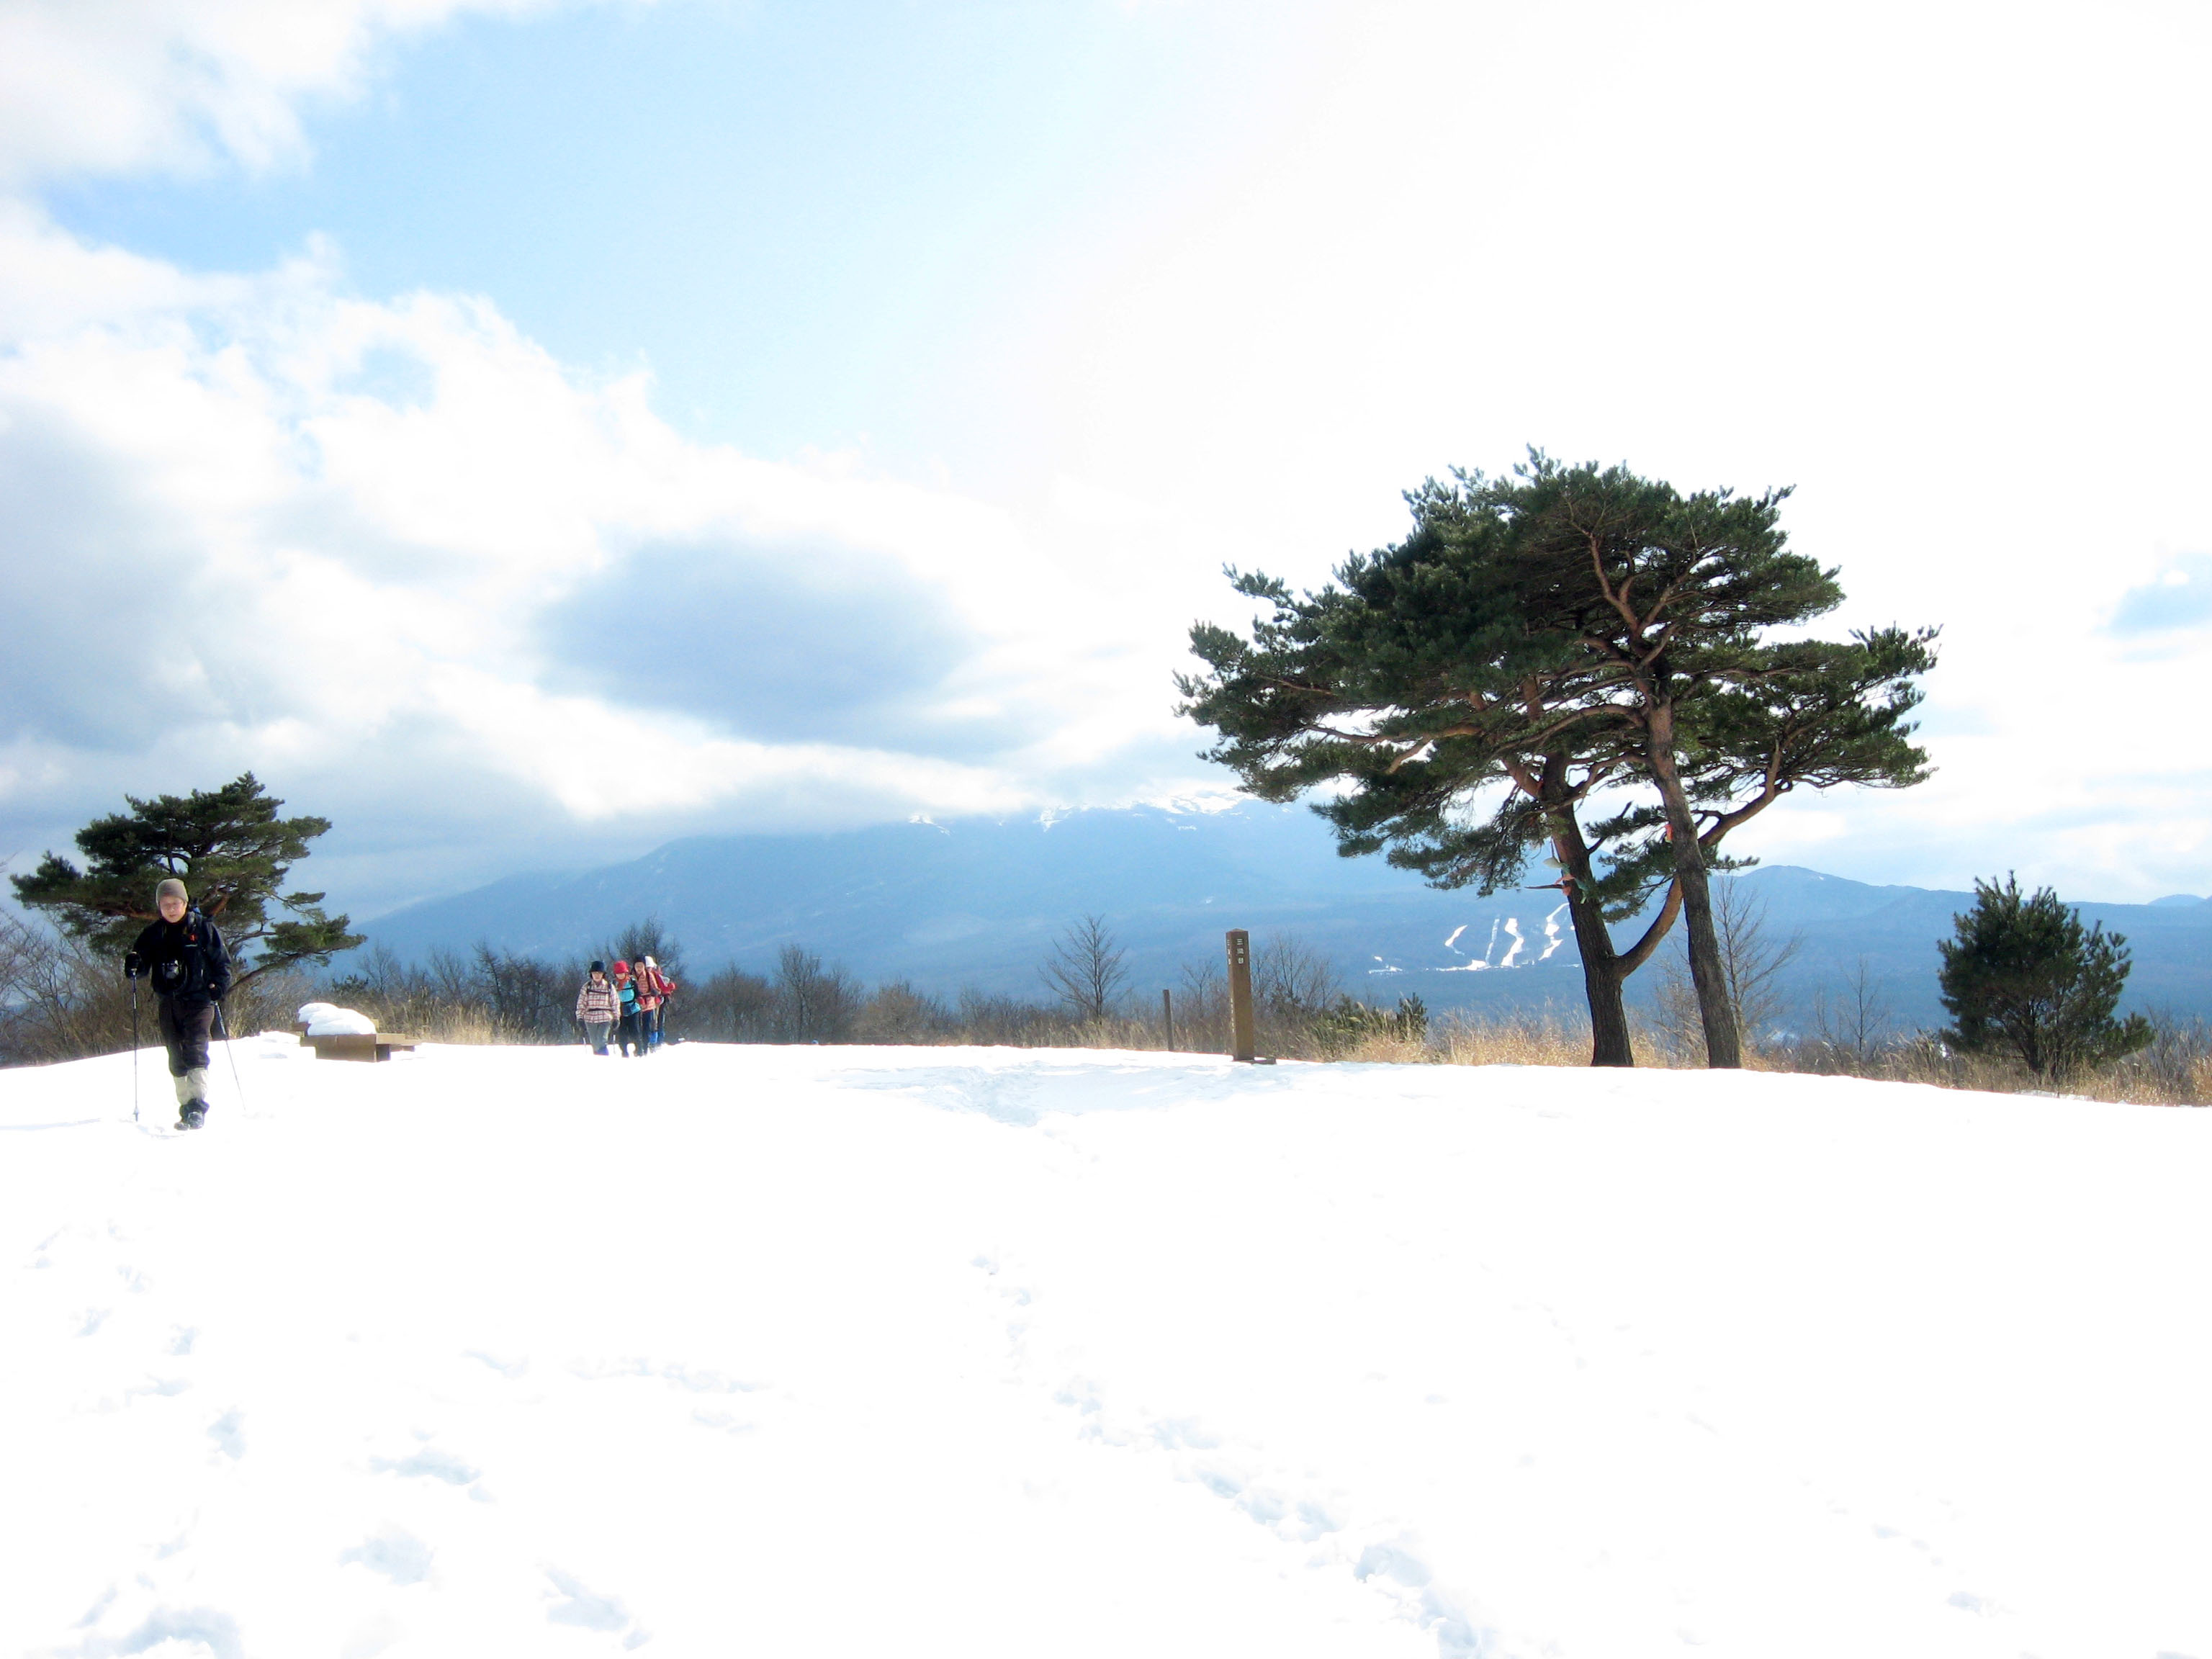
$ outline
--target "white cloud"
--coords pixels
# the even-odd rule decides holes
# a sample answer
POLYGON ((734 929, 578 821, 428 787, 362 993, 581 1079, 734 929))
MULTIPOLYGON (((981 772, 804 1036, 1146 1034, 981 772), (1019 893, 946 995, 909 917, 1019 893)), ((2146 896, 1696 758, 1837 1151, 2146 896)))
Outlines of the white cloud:
MULTIPOLYGON (((19 831, 109 804, 118 775, 137 789, 201 784, 250 764, 319 810, 343 799, 373 839, 396 817, 432 842, 475 823, 487 782, 510 805, 507 831, 483 836, 476 868, 495 868, 520 845, 586 845, 684 829, 985 811, 1173 785, 1194 767, 1158 776, 1174 639, 1120 587, 1094 604, 1081 564, 1037 556, 1028 532, 1002 511, 944 492, 688 443, 653 415, 641 377, 594 380, 564 369, 484 301, 419 294, 385 305, 347 298, 312 260, 260 277, 199 284, 136 260, 102 320, 86 305, 0 344, 0 558, 29 639, 3 675, 13 731, 0 755, 0 810, 19 831), (740 654, 774 647, 837 668, 795 689, 744 677, 740 654), (702 562, 720 571, 703 616, 678 616, 702 562), (798 637, 762 640, 748 594, 798 637), (894 720, 876 694, 886 679, 899 691, 894 720), (891 632, 871 661, 870 618, 891 632)), ((34 227, 15 244, 17 281, 92 257, 64 235, 34 227)), ((1073 501, 1048 515, 1061 536, 1097 535, 1100 514, 1073 501)))
POLYGON ((194 170, 226 158, 255 168, 299 157, 305 148, 297 111, 305 96, 354 93, 379 43, 422 33, 465 11, 513 15, 543 9, 555 0, 7 0, 0 5, 0 185, 73 173, 194 170))

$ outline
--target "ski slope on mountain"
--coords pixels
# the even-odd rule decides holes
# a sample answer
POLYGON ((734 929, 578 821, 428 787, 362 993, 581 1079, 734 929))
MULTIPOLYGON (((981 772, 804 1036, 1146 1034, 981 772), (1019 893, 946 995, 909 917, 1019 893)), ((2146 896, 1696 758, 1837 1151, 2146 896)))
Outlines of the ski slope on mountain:
POLYGON ((128 1057, 0 1073, 0 1654, 236 1659, 497 1655, 1443 1656, 2212 1656, 2211 1115, 1784 1076, 1332 1066, 1236 1068, 1212 1056, 1006 1050, 678 1048, 637 1063, 559 1049, 428 1048, 381 1066, 331 1064, 275 1036, 241 1041, 199 1136, 164 1135, 159 1058, 142 1059, 149 1121, 131 1124, 128 1057))
MULTIPOLYGON (((626 927, 655 916, 683 940, 694 978, 728 963, 769 975, 782 948, 797 944, 872 984, 899 979, 947 999, 966 988, 1033 998, 1038 964, 1073 919, 1099 915, 1125 949, 1132 985, 1152 1000, 1190 964, 1218 963, 1226 928, 1249 929, 1257 943, 1290 936, 1333 962, 1346 990, 1372 1002, 1417 993, 1431 1009, 1577 1010, 1584 1001, 1579 954, 1561 894, 1537 869, 1499 892, 1434 888, 1381 859, 1340 857, 1331 830, 1307 807, 1244 801, 1224 809, 1099 808, 1016 818, 905 823, 839 831, 684 838, 635 860, 588 870, 517 874, 471 891, 416 903, 363 922, 371 945, 421 962, 439 950, 465 953, 477 943, 577 965, 626 927)), ((1942 1024, 1936 945, 1973 902, 1972 892, 1878 886, 1783 864, 1720 878, 1737 890, 1773 942, 1800 941, 1773 981, 1792 1033, 1811 1029, 1816 997, 1835 1007, 1862 967, 1897 1031, 1942 1024)), ((2127 1007, 2212 1017, 2212 901, 2174 894, 2154 905, 2082 902, 2081 917, 2127 937, 2135 959, 2127 1007)), ((1632 945, 1664 896, 1653 896, 1640 921, 1616 925, 1617 943, 1632 945)), ((1628 981, 1632 1004, 1654 995, 1657 969, 1628 981)), ((366 954, 339 958, 343 973, 366 961, 366 954)))

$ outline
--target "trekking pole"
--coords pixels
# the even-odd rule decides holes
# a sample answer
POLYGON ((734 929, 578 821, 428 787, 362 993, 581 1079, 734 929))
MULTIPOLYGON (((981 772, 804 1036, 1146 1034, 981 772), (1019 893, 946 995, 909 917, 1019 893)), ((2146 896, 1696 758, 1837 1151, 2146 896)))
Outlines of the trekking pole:
POLYGON ((246 1104, 227 1021, 220 1000, 216 1003, 216 1024, 221 1031, 227 1057, 234 1076, 234 1085, 237 1094, 240 1109, 242 1115, 246 1104))
POLYGON ((130 975, 131 1001, 133 1123, 139 1121, 138 1049, 139 1046, 137 975, 130 975))

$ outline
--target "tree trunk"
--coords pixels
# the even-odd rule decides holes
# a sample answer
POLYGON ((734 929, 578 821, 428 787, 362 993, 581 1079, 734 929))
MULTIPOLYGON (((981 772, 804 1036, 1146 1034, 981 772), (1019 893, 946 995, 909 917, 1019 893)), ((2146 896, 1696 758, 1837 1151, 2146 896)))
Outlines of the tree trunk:
POLYGON ((1589 852, 1576 815, 1575 797, 1567 787, 1565 757, 1549 755, 1535 789, 1535 797, 1544 806, 1583 963, 1593 1037, 1592 1066, 1633 1067, 1635 1062, 1625 1009, 1624 982, 1648 961, 1680 912, 1680 886, 1674 884, 1661 911, 1627 952, 1617 951, 1601 904, 1592 896, 1595 888, 1589 852))
POLYGON ((1583 957, 1586 994, 1592 1030, 1591 1066, 1632 1067, 1635 1064, 1625 1008, 1622 973, 1606 924, 1596 902, 1583 896, 1581 885, 1570 878, 1567 896, 1579 950, 1583 957))
POLYGON ((1655 700, 1649 711, 1648 750, 1651 775, 1662 799, 1669 827, 1676 886, 1682 901, 1692 979, 1698 1003, 1710 1067, 1732 1069, 1742 1066, 1741 1042, 1714 927, 1708 878, 1694 823, 1675 760, 1671 702, 1655 700))
MULTIPOLYGON (((1547 802, 1555 858, 1562 872, 1562 882, 1583 965, 1593 1041, 1591 1066, 1633 1067, 1634 1062, 1623 996, 1624 975, 1600 905, 1590 895, 1590 860, 1571 801, 1547 802)), ((1543 787, 1547 793, 1565 790, 1555 769, 1547 767, 1543 787)))

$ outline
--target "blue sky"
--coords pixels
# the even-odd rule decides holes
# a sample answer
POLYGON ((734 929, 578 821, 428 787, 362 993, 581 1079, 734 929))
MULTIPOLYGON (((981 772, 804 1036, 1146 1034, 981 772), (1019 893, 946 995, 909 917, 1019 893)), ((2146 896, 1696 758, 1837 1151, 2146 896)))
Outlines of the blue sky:
POLYGON ((1748 850, 1866 879, 1959 885, 2002 868, 2106 899, 2212 890, 2212 750, 2185 720, 2208 640, 2207 375, 2205 13, 2185 3, 2062 9, 1080 0, 1054 6, 510 0, 0 0, 0 562, 18 599, 0 690, 0 853, 26 861, 123 794, 210 785, 251 766, 299 806, 337 819, 317 876, 359 914, 504 873, 629 856, 675 835, 1111 802, 1218 790, 1169 685, 1194 617, 1233 619, 1223 562, 1318 580, 1341 554, 1397 535, 1402 489, 1454 465, 1504 467, 1530 442, 1703 485, 1796 485, 1787 522, 1852 596, 1834 625, 1940 623, 1946 635, 1924 723, 1939 775, 1918 791, 1794 801, 1760 821, 1748 850))
POLYGON ((1010 444, 1024 471, 1045 465, 1003 384, 1022 374, 1020 347, 1072 287, 1279 125, 1279 104, 1299 92, 1321 33, 1313 8, 1283 5, 1266 27, 1201 8, 872 3, 776 6, 680 3, 581 7, 550 17, 461 16, 432 37, 379 50, 361 94, 303 100, 307 148, 263 172, 68 179, 44 193, 56 220, 76 234, 211 272, 261 270, 327 238, 353 290, 379 296, 420 289, 481 294, 564 362, 603 373, 649 366, 662 413, 690 434, 772 457, 861 447, 875 464, 912 471, 957 455, 960 469, 1003 478, 1010 444))

